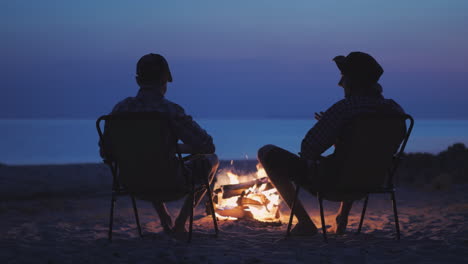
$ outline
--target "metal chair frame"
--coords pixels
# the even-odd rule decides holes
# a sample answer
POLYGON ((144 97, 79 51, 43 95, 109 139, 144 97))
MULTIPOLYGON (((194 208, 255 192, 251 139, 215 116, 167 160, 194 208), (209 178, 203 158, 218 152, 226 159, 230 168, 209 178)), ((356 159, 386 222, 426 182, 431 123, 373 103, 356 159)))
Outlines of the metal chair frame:
MULTIPOLYGON (((393 163, 388 173, 387 183, 385 187, 373 190, 362 191, 366 193, 360 220, 357 232, 357 234, 360 234, 364 220, 365 215, 370 194, 386 193, 391 195, 392 205, 394 215, 396 234, 396 239, 400 241, 400 229, 397 208, 395 194, 394 176, 400 162, 410 135, 414 125, 414 120, 411 115, 406 114, 401 117, 406 121, 409 120, 409 125, 406 130, 406 132, 398 151, 393 158, 393 163)), ((322 226, 322 231, 324 242, 328 242, 323 205, 323 197, 325 192, 321 190, 315 193, 319 204, 321 222, 322 226)), ((289 237, 297 199, 299 194, 300 186, 296 184, 295 196, 292 203, 290 216, 287 228, 286 237, 289 237)))
MULTIPOLYGON (((139 236, 143 237, 142 231, 139 218, 135 195, 129 192, 125 187, 121 185, 118 179, 119 171, 119 167, 116 161, 104 158, 103 163, 107 164, 111 170, 113 179, 112 184, 111 206, 110 211, 108 239, 111 243, 112 239, 113 223, 115 203, 117 201, 117 197, 122 196, 130 196, 132 203, 139 236)), ((194 200, 195 188, 194 177, 190 177, 191 187, 189 194, 191 198, 192 204, 189 221, 189 233, 187 242, 191 242, 192 238, 193 222, 193 217, 195 206, 194 200)), ((104 143, 104 134, 101 128, 101 122, 113 119, 119 119, 119 115, 103 115, 96 120, 96 127, 100 141, 104 143)), ((188 173, 184 163, 190 156, 185 157, 183 158, 177 144, 178 138, 175 142, 177 157, 179 164, 183 169, 184 175, 189 178, 188 173)), ((207 177, 205 183, 200 186, 202 189, 206 189, 211 209, 214 213, 214 208, 212 196, 212 191, 207 177)), ((218 237, 219 231, 216 217, 213 213, 213 223, 215 231, 215 237, 218 237)), ((148 116, 153 114, 153 118, 163 118, 160 114, 156 112, 147 113, 144 119, 145 121, 148 116)), ((135 119, 138 113, 130 113, 130 119, 133 114, 135 119)), ((104 148, 104 153, 108 152, 107 151, 102 143, 102 148, 104 148)), ((173 132, 172 128, 168 122, 169 127, 173 132)), ((128 115, 123 118, 129 118, 128 115)))

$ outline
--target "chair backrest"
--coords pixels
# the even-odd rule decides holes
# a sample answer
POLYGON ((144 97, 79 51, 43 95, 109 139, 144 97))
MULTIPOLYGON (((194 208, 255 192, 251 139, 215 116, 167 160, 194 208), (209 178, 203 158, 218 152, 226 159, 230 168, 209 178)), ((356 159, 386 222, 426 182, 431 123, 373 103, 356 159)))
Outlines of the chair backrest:
POLYGON ((176 156, 177 138, 171 128, 170 121, 163 114, 154 112, 145 112, 143 113, 122 113, 111 115, 101 117, 98 121, 105 120, 105 129, 104 133, 100 132, 99 124, 98 128, 101 138, 102 146, 104 147, 105 155, 117 164, 119 181, 128 191, 134 194, 138 197, 147 197, 152 195, 169 198, 172 194, 176 197, 180 197, 180 192, 185 192, 188 185, 182 171, 182 164, 176 156))
POLYGON ((405 147, 413 126, 413 119, 408 115, 363 114, 354 119, 348 127, 344 129, 335 147, 335 163, 338 168, 338 174, 339 180, 337 184, 336 189, 344 192, 348 191, 361 192, 371 192, 386 187, 393 187, 393 175, 401 155, 405 147), (407 128, 406 120, 410 120, 410 124, 407 128))

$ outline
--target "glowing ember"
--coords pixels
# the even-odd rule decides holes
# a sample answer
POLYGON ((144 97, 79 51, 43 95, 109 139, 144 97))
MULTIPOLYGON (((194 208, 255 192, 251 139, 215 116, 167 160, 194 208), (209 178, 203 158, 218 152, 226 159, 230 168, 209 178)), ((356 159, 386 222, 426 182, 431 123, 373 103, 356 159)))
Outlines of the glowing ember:
POLYGON ((235 220, 241 218, 252 218, 259 221, 268 222, 278 221, 280 217, 280 213, 278 207, 281 201, 278 191, 274 188, 268 180, 265 170, 258 163, 257 168, 257 172, 245 175, 237 175, 229 171, 217 175, 217 181, 214 188, 215 196, 215 209, 217 217, 224 220, 235 220))

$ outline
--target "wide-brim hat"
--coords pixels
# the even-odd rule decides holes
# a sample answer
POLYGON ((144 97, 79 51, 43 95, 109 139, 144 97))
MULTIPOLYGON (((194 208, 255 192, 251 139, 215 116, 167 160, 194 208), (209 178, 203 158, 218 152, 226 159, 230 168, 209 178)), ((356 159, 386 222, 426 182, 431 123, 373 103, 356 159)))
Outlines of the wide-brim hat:
POLYGON ((362 52, 352 52, 345 56, 336 56, 333 60, 343 75, 352 78, 356 78, 368 80, 373 82, 377 82, 383 73, 384 71, 380 64, 370 55, 366 53, 362 52))

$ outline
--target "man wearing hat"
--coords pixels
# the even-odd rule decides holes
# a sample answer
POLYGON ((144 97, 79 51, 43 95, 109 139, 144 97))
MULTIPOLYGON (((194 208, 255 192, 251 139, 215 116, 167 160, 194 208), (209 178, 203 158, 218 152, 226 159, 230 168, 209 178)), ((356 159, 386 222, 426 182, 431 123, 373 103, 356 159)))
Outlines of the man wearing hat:
MULTIPOLYGON (((385 99, 382 95, 382 87, 377 83, 383 73, 383 69, 373 57, 363 52, 352 52, 347 56, 338 56, 333 59, 341 72, 341 78, 338 85, 344 89, 345 98, 337 102, 324 112, 316 113, 315 118, 319 121, 306 133, 301 145, 301 157, 273 145, 266 145, 258 150, 258 160, 263 166, 273 184, 278 190, 286 203, 291 206, 295 193, 295 189, 291 181, 301 184, 301 182, 312 182, 313 175, 308 172, 313 171, 314 161, 319 159, 322 161, 331 160, 333 154, 327 157, 321 157, 322 153, 335 144, 340 134, 348 123, 359 114, 377 112, 403 114, 403 110, 396 102, 390 99, 385 99)), ((295 212, 298 222, 291 234, 302 235, 314 235, 318 230, 304 208, 301 202, 297 200, 295 212)), ((343 201, 338 212, 334 228, 337 235, 345 232, 349 213, 351 209, 353 201, 343 201)), ((334 184, 333 177, 321 180, 321 184, 330 186, 334 184)))
MULTIPOLYGON (((168 64, 165 58, 158 54, 149 53, 140 58, 136 66, 136 81, 139 86, 139 91, 135 97, 129 97, 116 104, 112 110, 112 114, 127 112, 158 112, 166 114, 169 118, 174 131, 183 143, 179 145, 179 150, 183 153, 197 154, 194 159, 185 162, 189 168, 196 163, 209 164, 211 170, 202 172, 210 174, 205 177, 210 177, 209 181, 211 182, 219 164, 218 157, 214 154, 215 147, 211 136, 194 121, 191 116, 186 114, 183 108, 177 104, 172 102, 165 98, 167 87, 167 83, 173 80, 168 64)), ((159 202, 153 202, 153 205, 159 216, 162 225, 165 232, 184 233, 186 220, 188 219, 191 206, 191 200, 188 196, 176 220, 174 225, 172 225, 172 220, 164 204, 159 202)), ((205 193, 196 193, 195 202, 199 202, 205 193)), ((202 173, 196 172, 196 168, 191 168, 193 173, 202 173)), ((102 147, 101 149, 101 156, 103 156, 102 147)))

